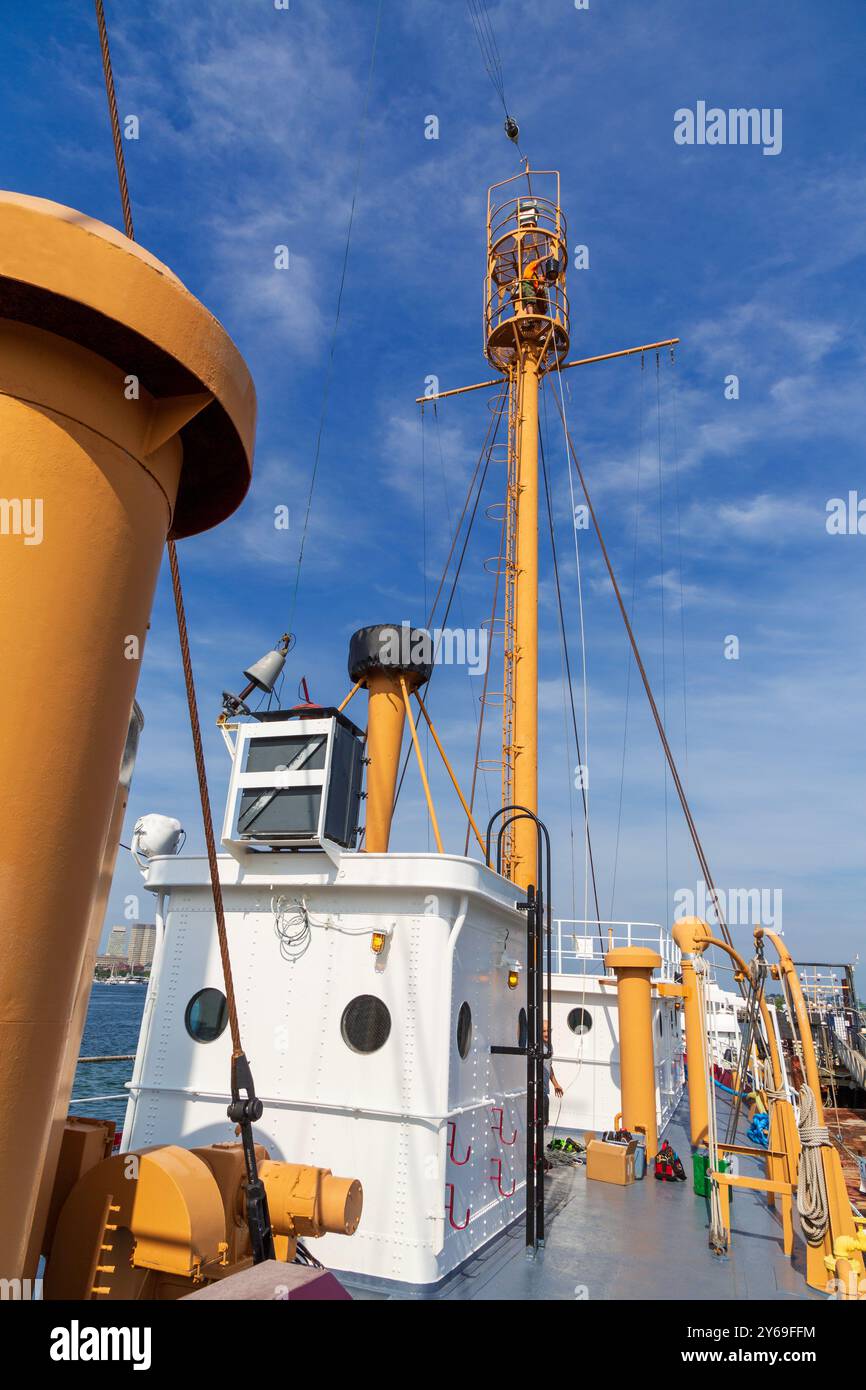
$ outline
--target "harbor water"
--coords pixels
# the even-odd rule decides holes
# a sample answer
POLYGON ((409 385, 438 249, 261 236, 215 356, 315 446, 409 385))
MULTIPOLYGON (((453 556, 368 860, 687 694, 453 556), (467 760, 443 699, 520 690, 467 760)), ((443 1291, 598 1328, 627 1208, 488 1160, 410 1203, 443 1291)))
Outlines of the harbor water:
MULTIPOLYGON (((135 1052, 147 989, 144 984, 129 985, 94 983, 92 990, 80 1053, 82 1057, 127 1055, 135 1052)), ((134 1062, 130 1060, 78 1063, 73 1090, 73 1099, 77 1102, 70 1107, 70 1114, 110 1119, 122 1128, 126 1107, 126 1084, 131 1079, 134 1062), (90 1097, 114 1097, 108 1100, 94 1100, 90 1097)))

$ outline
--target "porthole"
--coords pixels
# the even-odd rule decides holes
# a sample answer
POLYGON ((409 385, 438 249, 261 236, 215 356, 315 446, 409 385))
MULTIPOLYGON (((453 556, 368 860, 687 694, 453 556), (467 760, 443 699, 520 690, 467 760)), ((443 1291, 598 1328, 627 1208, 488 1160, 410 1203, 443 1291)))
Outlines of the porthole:
POLYGON ((582 1008, 574 1008, 569 1013, 567 1017, 567 1024, 570 1030, 575 1034, 579 1036, 587 1034, 592 1029, 592 1018, 588 1011, 582 1008))
POLYGON ((190 999, 185 1012, 185 1026, 188 1033, 198 1043, 209 1043, 217 1039, 225 1029, 228 1021, 227 1002, 224 994, 218 989, 208 987, 199 991, 190 999))
POLYGON ((528 1039, 528 1020, 526 1010, 521 1007, 518 1017, 518 1046, 524 1049, 527 1047, 528 1039))
POLYGON ((351 1001, 344 1010, 341 1021, 341 1032, 343 1039, 349 1048, 357 1053, 368 1054, 379 1050, 388 1039, 391 1029, 391 1018, 388 1008, 379 997, 368 995, 360 995, 351 1001))
POLYGON ((472 1018, 470 1006, 467 1002, 463 1002, 458 1013, 457 1026, 457 1046, 460 1057, 465 1060, 469 1053, 472 1037, 472 1018))

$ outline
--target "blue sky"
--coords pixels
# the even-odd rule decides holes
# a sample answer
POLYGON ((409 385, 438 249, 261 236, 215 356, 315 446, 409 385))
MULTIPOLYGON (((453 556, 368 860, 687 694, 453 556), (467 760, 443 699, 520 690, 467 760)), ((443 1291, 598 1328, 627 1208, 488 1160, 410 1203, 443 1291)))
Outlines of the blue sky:
MULTIPOLYGON (((678 336, 677 362, 633 359, 568 372, 568 415, 623 587, 631 595, 636 518, 635 623, 719 887, 781 892, 786 940, 799 958, 852 959, 864 940, 864 535, 827 535, 827 499, 866 494, 863 275, 866 246, 866 130, 860 58, 866 20, 855 0, 733 0, 727 4, 591 0, 587 11, 566 0, 490 0, 509 103, 534 166, 559 168, 571 242, 589 245, 590 269, 571 273, 572 357, 678 336), (783 150, 772 158, 754 146, 681 146, 674 142, 674 111, 697 104, 783 110, 783 150), (740 660, 724 659, 726 636, 739 637, 740 660), (739 400, 724 399, 728 375, 739 376, 739 400), (686 767, 682 627, 685 631, 686 767)), ((247 358, 261 407, 254 485, 242 509, 221 529, 180 546, 215 810, 220 821, 228 761, 213 725, 221 693, 285 628, 314 451, 351 196, 376 8, 375 0, 295 0, 282 12, 268 0, 107 5, 121 113, 139 116, 140 139, 125 143, 137 236, 216 312, 247 358), (273 508, 290 507, 290 532, 274 530, 273 508), (275 245, 290 247, 290 271, 274 270, 275 245)), ((480 346, 486 186, 517 169, 462 0, 385 0, 330 398, 285 695, 306 675, 314 698, 326 704, 345 694, 348 635, 366 622, 423 620, 489 419, 482 393, 446 403, 426 418, 423 462, 416 398, 430 373, 446 388, 491 376, 480 346), (428 115, 439 117, 439 140, 423 138, 428 115)), ((632 677, 619 845, 617 849, 627 662, 624 635, 593 539, 581 533, 589 688, 590 803, 602 912, 620 918, 671 919, 675 890, 696 886, 699 876, 672 789, 668 789, 667 870, 663 764, 642 693, 632 677)), ((4 14, 2 184, 119 224, 119 208, 92 9, 35 2, 4 14)), ((180 816, 196 849, 201 837, 170 590, 162 574, 138 694, 147 717, 127 823, 149 810, 180 816)), ((566 740, 550 562, 542 551, 542 813, 555 834, 556 911, 583 915, 583 855, 569 833, 569 788, 575 757, 566 740)), ((479 681, 442 668, 431 687, 431 711, 468 783, 479 681)), ((476 627, 490 609, 490 578, 483 566, 499 538, 483 509, 501 494, 501 475, 491 473, 450 623, 476 627)), ((565 451, 551 403, 548 448, 573 668, 581 665, 565 451)), ((394 846, 426 849, 430 837, 415 767, 410 768, 394 846)), ((433 782, 449 848, 462 848, 462 824, 438 771, 433 782)), ((121 852, 107 925, 118 919, 139 875, 121 852)))

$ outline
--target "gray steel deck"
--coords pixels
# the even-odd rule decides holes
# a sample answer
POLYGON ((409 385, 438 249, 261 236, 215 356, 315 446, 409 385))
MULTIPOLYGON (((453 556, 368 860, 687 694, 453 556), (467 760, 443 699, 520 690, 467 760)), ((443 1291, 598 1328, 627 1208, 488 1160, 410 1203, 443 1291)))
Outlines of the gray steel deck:
MULTIPOLYGON (((694 1194, 692 1186, 687 1103, 684 1098, 665 1133, 685 1165, 689 1181, 672 1184, 656 1182, 650 1169, 645 1180, 624 1188, 587 1180, 584 1165, 556 1166, 546 1179, 547 1236, 545 1246, 534 1258, 526 1256, 522 1221, 473 1259, 433 1296, 442 1300, 763 1300, 821 1298, 807 1287, 803 1276, 806 1255, 799 1234, 795 1234, 795 1261, 786 1260, 781 1249, 781 1221, 759 1193, 737 1191, 732 1204, 732 1244, 728 1257, 716 1257, 708 1251, 708 1203, 694 1194)), ((741 1160, 741 1172, 763 1175, 763 1164, 750 1158, 741 1160)), ((728 1111, 720 1101, 719 1124, 723 1132, 728 1111)), ((384 1296, 352 1288, 356 1298, 384 1296)))

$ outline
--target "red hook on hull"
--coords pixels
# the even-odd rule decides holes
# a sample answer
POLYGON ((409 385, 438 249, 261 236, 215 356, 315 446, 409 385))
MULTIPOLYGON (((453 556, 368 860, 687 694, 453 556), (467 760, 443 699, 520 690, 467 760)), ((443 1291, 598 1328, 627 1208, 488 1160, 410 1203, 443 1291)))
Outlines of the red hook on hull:
POLYGON ((516 1178, 512 1177, 512 1185, 510 1191, 504 1191, 502 1187, 502 1179, 503 1159, 493 1160, 498 1166, 498 1172, 490 1175, 490 1181, 496 1182, 499 1194, 502 1198, 507 1198, 512 1196, 516 1189, 516 1178))
POLYGON ((472 1152, 472 1148, 471 1144, 468 1145, 465 1157, 461 1160, 457 1159, 454 1150, 456 1139, 456 1121, 449 1121, 449 1128, 451 1132, 449 1142, 449 1155, 455 1166, 463 1166, 468 1162, 472 1152))
POLYGON ((511 1139, 506 1139, 503 1132, 504 1114, 504 1107, 492 1107, 492 1113, 498 1113, 500 1118, 498 1124, 492 1124, 491 1127, 499 1136, 502 1143, 507 1146, 513 1145, 517 1139, 517 1131, 515 1128, 511 1139))
POLYGON ((466 1217, 462 1224, 458 1223, 454 1220, 453 1206, 455 1193, 455 1184, 448 1184, 447 1186, 450 1193, 447 1213, 451 1227, 456 1230, 463 1230, 468 1226, 471 1214, 471 1208, 467 1208, 466 1217))

